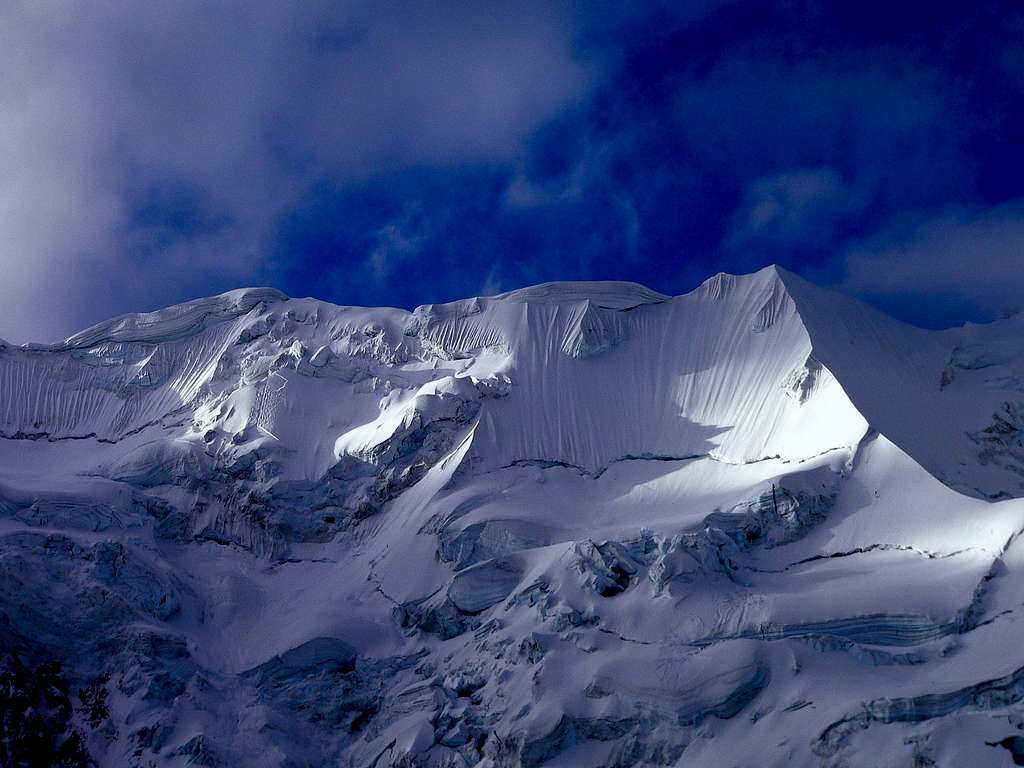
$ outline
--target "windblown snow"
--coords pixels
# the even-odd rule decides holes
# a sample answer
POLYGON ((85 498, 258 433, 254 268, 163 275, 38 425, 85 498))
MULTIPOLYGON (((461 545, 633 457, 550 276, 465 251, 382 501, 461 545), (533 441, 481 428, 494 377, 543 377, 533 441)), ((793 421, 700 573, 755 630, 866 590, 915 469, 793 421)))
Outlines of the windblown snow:
POLYGON ((556 283, 408 311, 337 306, 249 288, 101 324, 52 346, 0 346, 0 765, 86 766, 676 766, 1024 765, 1024 543, 1024 317, 938 332, 916 329, 774 267, 746 276, 716 275, 692 293, 672 298, 631 283, 556 283))

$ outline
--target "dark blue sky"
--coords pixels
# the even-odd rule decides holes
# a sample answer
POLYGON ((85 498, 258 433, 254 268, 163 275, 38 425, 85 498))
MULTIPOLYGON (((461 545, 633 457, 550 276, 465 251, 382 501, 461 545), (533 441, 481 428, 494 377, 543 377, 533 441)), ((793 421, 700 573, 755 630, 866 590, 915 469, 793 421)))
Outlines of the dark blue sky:
POLYGON ((1019 3, 705 2, 649 2, 614 11, 599 3, 280 3, 184 2, 161 9, 109 2, 86 11, 50 11, 16 3, 0 11, 0 95, 9 106, 0 126, 7 159, 0 159, 0 264, 10 277, 0 292, 0 337, 49 340, 106 317, 257 282, 341 303, 413 306, 558 279, 630 279, 667 293, 684 292, 715 271, 746 272, 775 261, 817 282, 861 296, 903 319, 935 327, 992 318, 1024 302, 1024 17, 1019 3))

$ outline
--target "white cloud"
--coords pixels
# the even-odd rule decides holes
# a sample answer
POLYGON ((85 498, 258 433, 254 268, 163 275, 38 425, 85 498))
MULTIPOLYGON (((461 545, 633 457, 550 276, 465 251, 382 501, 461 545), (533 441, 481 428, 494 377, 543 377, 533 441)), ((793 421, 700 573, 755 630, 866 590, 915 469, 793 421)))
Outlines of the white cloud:
POLYGON ((732 226, 725 243, 731 247, 769 243, 782 246, 811 243, 830 236, 832 227, 844 217, 862 208, 867 198, 862 192, 848 187, 834 168, 795 169, 758 179, 747 186, 741 206, 734 216, 732 226))
POLYGON ((74 3, 17 0, 0 6, 0 147, 0 335, 13 340, 51 340, 116 312, 152 307, 194 293, 229 287, 266 274, 265 247, 274 224, 309 184, 324 179, 342 185, 387 168, 508 162, 533 128, 585 93, 594 77, 594 65, 579 61, 573 48, 574 18, 563 3, 530 2, 513 7, 500 3, 408 4, 393 2, 276 2, 74 3), (190 233, 149 232, 132 214, 152 185, 177 184, 193 190, 224 226, 190 233))
POLYGON ((910 296, 953 301, 970 305, 981 318, 995 318, 1006 308, 1020 306, 1024 298, 1024 200, 1017 200, 994 208, 983 210, 957 208, 922 217, 907 217, 848 250, 845 257, 846 275, 843 285, 848 290, 869 296, 895 298, 910 296))

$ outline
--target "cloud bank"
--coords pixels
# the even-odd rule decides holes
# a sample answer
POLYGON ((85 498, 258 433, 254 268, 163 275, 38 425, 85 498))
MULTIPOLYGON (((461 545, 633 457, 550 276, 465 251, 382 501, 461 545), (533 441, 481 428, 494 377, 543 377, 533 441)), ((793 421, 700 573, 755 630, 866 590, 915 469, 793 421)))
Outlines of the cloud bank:
POLYGON ((297 204, 297 198, 316 183, 349 184, 386 170, 421 164, 439 168, 509 160, 535 127, 587 92, 595 67, 573 50, 573 13, 560 3, 453 3, 343 3, 185 2, 175 4, 14 2, 0 9, 4 43, 0 48, 0 145, 0 272, 0 328, 8 337, 51 339, 106 314, 149 306, 274 275, 270 244, 279 218, 297 204))
POLYGON ((907 217, 862 243, 852 246, 846 256, 846 275, 842 286, 869 297, 897 301, 905 298, 911 285, 916 302, 932 300, 951 305, 965 315, 988 321, 1024 309, 1024 199, 982 211, 957 208, 928 216, 907 217))
POLYGON ((645 0, 625 10, 566 0, 547 2, 249 2, 71 3, 13 0, 0 9, 0 338, 49 342, 119 312, 143 310, 247 284, 273 284, 290 293, 342 302, 410 306, 553 279, 631 279, 679 293, 716 270, 748 271, 771 261, 868 298, 907 320, 937 325, 994 317, 1019 288, 1019 243, 1024 197, 1021 80, 1021 10, 1010 2, 954 8, 925 18, 908 8, 713 0, 685 5, 645 0))

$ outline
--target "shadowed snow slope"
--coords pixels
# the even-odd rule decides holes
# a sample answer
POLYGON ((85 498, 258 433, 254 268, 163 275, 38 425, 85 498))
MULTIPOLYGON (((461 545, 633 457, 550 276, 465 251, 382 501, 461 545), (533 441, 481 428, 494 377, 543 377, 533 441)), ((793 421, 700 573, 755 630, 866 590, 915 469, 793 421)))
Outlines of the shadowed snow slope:
POLYGON ((348 307, 252 288, 101 323, 57 345, 0 346, 0 681, 0 764, 356 766, 709 765, 1011 765, 1024 738, 1024 653, 1017 651, 1024 570, 1024 317, 935 333, 913 328, 774 267, 746 276, 716 275, 690 294, 670 298, 633 283, 553 283, 409 311, 348 307))

